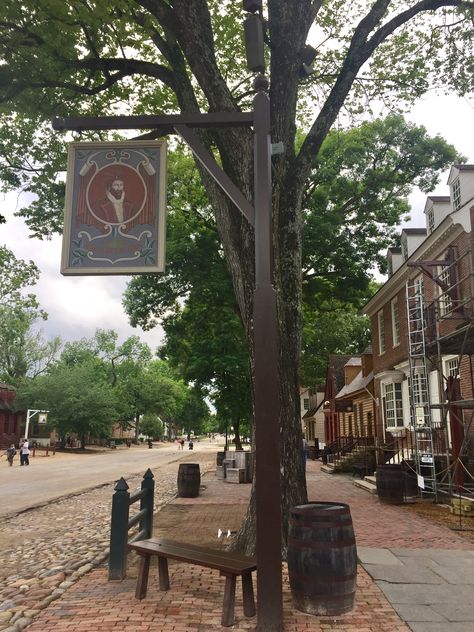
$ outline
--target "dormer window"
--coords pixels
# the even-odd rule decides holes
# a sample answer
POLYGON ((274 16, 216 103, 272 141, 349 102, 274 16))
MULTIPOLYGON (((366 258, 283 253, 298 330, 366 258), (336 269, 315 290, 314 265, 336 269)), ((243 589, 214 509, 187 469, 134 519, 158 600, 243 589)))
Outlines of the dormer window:
POLYGON ((401 248, 403 259, 406 261, 408 258, 408 251, 407 238, 405 234, 402 234, 401 243, 401 248))
POLYGON ((435 223, 434 210, 432 207, 428 212, 427 216, 428 228, 428 232, 429 234, 433 232, 435 228, 435 223))
POLYGON ((453 183, 452 185, 452 189, 453 203, 454 210, 458 210, 461 206, 461 192, 460 181, 458 177, 453 183))

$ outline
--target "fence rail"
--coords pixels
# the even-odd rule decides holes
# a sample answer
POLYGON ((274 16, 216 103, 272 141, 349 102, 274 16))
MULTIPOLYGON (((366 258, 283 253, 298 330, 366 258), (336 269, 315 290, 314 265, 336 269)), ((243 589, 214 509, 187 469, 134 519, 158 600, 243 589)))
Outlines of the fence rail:
POLYGON ((108 580, 123 580, 126 576, 128 552, 128 543, 152 537, 153 523, 154 492, 155 484, 152 472, 149 468, 145 473, 141 483, 141 489, 131 494, 129 492, 129 487, 123 476, 115 485, 115 491, 112 500, 109 567, 108 580), (140 510, 130 518, 130 507, 140 500, 140 510), (138 525, 140 530, 129 539, 129 530, 138 525))

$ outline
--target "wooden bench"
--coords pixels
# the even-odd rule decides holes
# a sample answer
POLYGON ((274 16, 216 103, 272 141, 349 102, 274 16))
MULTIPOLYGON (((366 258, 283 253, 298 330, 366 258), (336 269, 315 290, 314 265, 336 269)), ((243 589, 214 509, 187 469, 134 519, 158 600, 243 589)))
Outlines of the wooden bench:
POLYGON ((212 549, 191 544, 153 537, 149 539, 129 543, 128 547, 140 556, 140 562, 135 595, 136 599, 142 599, 146 596, 150 563, 151 557, 156 555, 158 559, 159 581, 159 589, 166 592, 169 588, 168 559, 172 559, 219 570, 221 575, 226 577, 224 591, 223 608, 221 622, 226 627, 234 625, 235 592, 237 575, 242 577, 243 607, 245 616, 250 617, 255 616, 255 606, 252 579, 252 573, 257 567, 255 559, 231 552, 212 549))

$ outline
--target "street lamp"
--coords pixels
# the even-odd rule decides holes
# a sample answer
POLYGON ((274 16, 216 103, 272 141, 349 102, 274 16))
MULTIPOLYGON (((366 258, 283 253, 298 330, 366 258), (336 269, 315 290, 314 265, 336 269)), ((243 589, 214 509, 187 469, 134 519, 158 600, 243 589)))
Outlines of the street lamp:
POLYGON ((38 409, 28 409, 27 414, 25 430, 25 439, 29 438, 28 437, 30 421, 37 413, 38 415, 38 424, 47 424, 47 416, 50 411, 38 409))

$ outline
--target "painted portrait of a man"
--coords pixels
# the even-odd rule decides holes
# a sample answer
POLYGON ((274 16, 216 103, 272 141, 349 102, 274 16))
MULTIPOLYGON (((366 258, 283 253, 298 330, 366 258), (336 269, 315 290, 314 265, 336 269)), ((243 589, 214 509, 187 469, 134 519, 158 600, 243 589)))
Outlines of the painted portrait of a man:
POLYGON ((141 223, 148 223, 145 218, 141 219, 140 214, 144 210, 146 195, 149 184, 145 181, 146 175, 142 176, 140 172, 123 165, 111 165, 105 167, 94 174, 86 190, 86 206, 90 216, 89 222, 94 218, 104 224, 128 224, 137 220, 141 223))
POLYGON ((102 274, 133 273, 151 271, 162 271, 164 266, 165 220, 165 175, 166 145, 161 141, 125 141, 114 143, 74 143, 70 145, 68 157, 68 180, 66 190, 65 221, 65 235, 62 264, 62 274, 74 274, 82 272, 102 274))

